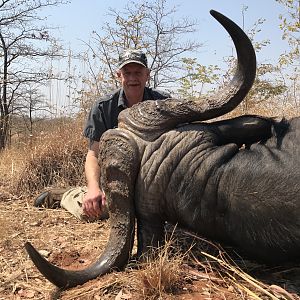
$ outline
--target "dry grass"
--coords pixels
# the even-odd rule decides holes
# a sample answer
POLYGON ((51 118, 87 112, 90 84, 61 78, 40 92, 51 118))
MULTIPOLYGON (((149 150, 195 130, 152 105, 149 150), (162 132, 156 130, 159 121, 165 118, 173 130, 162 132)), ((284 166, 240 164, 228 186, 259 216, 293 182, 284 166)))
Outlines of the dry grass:
POLYGON ((92 284, 86 284, 82 286, 63 293, 60 295, 63 300, 77 299, 82 299, 83 295, 87 299, 93 299, 94 295, 102 296, 98 299, 118 299, 118 294, 121 299, 140 299, 149 300, 164 299, 169 295, 177 294, 182 288, 185 282, 183 269, 184 255, 179 252, 174 253, 174 248, 171 255, 171 242, 168 242, 165 246, 158 250, 152 251, 151 255, 152 259, 148 257, 146 261, 137 263, 133 261, 129 264, 124 272, 120 273, 109 274, 103 277, 101 281, 95 280, 92 284))
POLYGON ((75 122, 64 124, 39 136, 33 141, 15 149, 5 150, 0 157, 0 168, 1 174, 5 174, 2 179, 1 186, 6 187, 6 190, 10 190, 14 196, 29 196, 41 191, 43 188, 53 186, 60 187, 84 185, 84 162, 87 149, 86 141, 82 136, 81 125, 75 122))
POLYGON ((172 240, 169 240, 161 249, 157 249, 147 256, 144 262, 138 265, 138 270, 132 272, 130 278, 130 282, 134 282, 135 291, 140 293, 142 298, 151 300, 162 299, 165 295, 176 293, 181 290, 184 284, 182 267, 184 263, 187 253, 182 253, 175 248, 172 240))

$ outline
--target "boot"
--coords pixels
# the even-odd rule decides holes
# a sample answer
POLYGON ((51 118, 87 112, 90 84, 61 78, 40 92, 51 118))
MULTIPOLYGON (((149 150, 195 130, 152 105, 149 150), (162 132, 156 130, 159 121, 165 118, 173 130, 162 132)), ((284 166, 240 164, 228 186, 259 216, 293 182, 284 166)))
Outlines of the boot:
POLYGON ((71 188, 51 188, 44 191, 35 198, 34 202, 34 206, 36 207, 53 208, 53 209, 58 208, 60 207, 60 203, 64 193, 68 191, 71 188))

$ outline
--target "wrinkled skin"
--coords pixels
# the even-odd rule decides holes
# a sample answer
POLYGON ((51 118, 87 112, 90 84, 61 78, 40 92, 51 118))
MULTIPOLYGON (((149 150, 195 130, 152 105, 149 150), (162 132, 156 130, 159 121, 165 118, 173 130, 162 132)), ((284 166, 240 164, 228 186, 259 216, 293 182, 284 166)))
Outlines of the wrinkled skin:
POLYGON ((145 148, 141 163, 141 168, 137 178, 135 201, 139 233, 140 253, 145 252, 149 245, 155 245, 163 236, 163 226, 166 221, 196 232, 206 237, 225 242, 238 247, 244 253, 255 259, 273 263, 300 258, 300 155, 300 118, 280 123, 254 116, 245 116, 235 119, 209 124, 192 124, 180 127, 164 134, 145 148), (246 148, 239 149, 239 145, 251 142, 246 148), (251 134, 253 141, 248 141, 251 134), (156 237, 152 243, 153 236, 156 237))
POLYGON ((275 262, 299 258, 300 248, 300 206, 299 202, 300 180, 299 156, 300 130, 300 118, 280 122, 257 116, 244 116, 229 120, 207 123, 203 121, 221 116, 235 108, 246 96, 254 81, 256 66, 255 54, 250 41, 238 26, 221 14, 211 11, 212 15, 223 25, 230 34, 237 49, 238 63, 236 73, 227 88, 201 101, 170 99, 162 101, 146 101, 120 113, 118 128, 106 132, 101 139, 100 146, 101 185, 105 192, 109 205, 111 225, 111 231, 108 243, 102 255, 91 265, 84 270, 76 271, 64 270, 53 265, 41 256, 29 242, 25 246, 30 257, 45 277, 60 288, 66 288, 78 285, 114 269, 124 267, 130 256, 134 234, 135 218, 138 225, 138 255, 145 253, 152 246, 158 246, 164 239, 164 225, 166 221, 198 233, 206 237, 226 242, 234 245, 248 255, 267 262, 275 262))

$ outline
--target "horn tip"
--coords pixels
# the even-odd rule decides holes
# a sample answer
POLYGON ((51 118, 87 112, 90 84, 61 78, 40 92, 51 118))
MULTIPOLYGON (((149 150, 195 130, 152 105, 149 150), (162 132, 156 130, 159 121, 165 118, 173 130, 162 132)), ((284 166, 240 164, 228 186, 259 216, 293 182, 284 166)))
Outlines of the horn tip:
POLYGON ((27 241, 24 246, 26 250, 29 255, 34 252, 38 252, 37 251, 30 242, 27 241))
POLYGON ((209 11, 212 16, 215 17, 215 16, 221 14, 215 10, 212 9, 209 11))

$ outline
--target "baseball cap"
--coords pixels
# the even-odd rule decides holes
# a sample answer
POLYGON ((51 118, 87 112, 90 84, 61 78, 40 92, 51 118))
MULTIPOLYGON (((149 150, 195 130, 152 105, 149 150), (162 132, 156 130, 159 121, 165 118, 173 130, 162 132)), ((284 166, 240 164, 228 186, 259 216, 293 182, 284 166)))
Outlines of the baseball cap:
POLYGON ((142 51, 134 49, 128 49, 119 56, 119 70, 127 64, 132 63, 136 63, 142 65, 147 68, 147 59, 146 55, 142 51))

